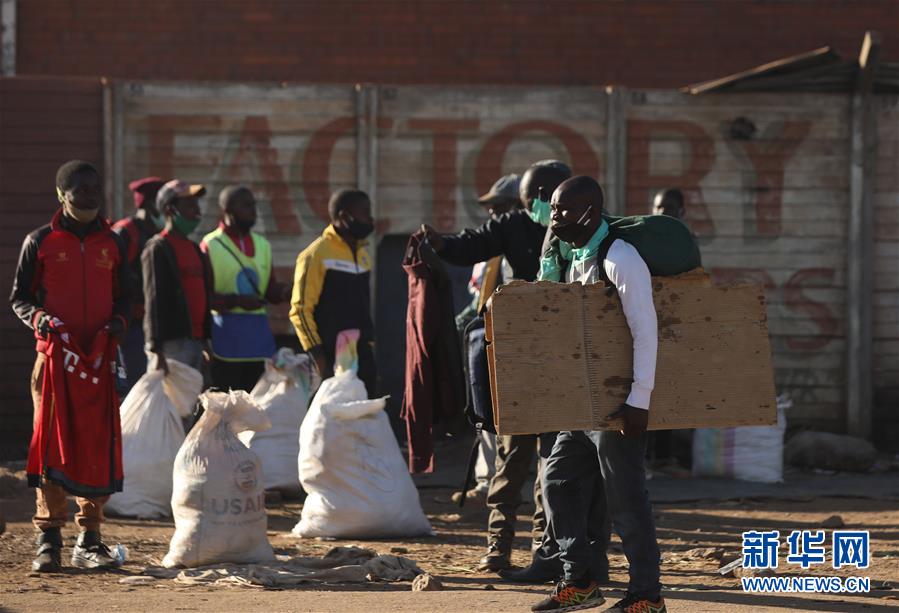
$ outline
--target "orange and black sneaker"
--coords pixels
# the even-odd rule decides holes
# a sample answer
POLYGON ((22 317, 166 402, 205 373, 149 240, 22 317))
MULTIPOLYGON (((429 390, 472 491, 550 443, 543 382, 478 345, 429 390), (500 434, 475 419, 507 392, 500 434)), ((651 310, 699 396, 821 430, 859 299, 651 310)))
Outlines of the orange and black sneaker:
POLYGON ((642 597, 631 594, 627 594, 625 598, 614 605, 609 611, 617 611, 627 613, 668 613, 664 599, 660 596, 654 599, 642 597))
POLYGON ((560 581, 554 588, 550 596, 532 607, 532 611, 538 612, 547 611, 561 613, 591 608, 602 605, 605 601, 596 581, 591 580, 583 587, 577 587, 576 582, 566 581, 560 581))

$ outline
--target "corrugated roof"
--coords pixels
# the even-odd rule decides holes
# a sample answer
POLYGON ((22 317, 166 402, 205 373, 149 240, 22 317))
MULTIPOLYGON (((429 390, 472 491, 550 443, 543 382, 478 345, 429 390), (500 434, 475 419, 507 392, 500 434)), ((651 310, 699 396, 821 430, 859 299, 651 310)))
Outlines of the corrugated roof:
MULTIPOLYGON (((827 46, 805 53, 770 62, 748 70, 720 78, 686 86, 681 91, 693 94, 716 92, 765 92, 778 91, 801 92, 848 92, 855 88, 860 70, 858 62, 843 59, 832 47, 827 46)), ((899 63, 881 63, 876 66, 872 88, 873 93, 899 93, 899 63)))

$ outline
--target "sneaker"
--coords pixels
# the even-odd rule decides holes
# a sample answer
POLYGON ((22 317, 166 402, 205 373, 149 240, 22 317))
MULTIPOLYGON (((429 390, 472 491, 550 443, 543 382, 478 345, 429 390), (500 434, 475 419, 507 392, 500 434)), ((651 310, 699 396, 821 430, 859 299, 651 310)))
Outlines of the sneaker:
POLYGON ((631 594, 627 594, 625 598, 614 605, 609 611, 618 611, 628 613, 668 613, 664 599, 660 596, 654 600, 638 596, 631 594))
POLYGON ((101 540, 100 533, 96 531, 88 531, 80 533, 73 551, 71 561, 73 566, 85 569, 112 569, 121 567, 121 561, 113 557, 109 549, 101 540))
POLYGON ((54 528, 41 532, 38 536, 36 541, 38 546, 37 554, 32 563, 32 570, 36 572, 60 572, 62 567, 61 560, 62 536, 59 528, 54 528))
POLYGON ((478 566, 479 571, 497 572, 503 569, 507 569, 511 567, 511 554, 510 547, 505 547, 495 542, 489 545, 486 553, 481 559, 478 566))
POLYGON ((550 596, 532 607, 531 611, 552 611, 558 613, 592 608, 602 605, 605 600, 596 582, 591 580, 587 586, 582 588, 576 586, 574 582, 562 581, 556 584, 550 596))

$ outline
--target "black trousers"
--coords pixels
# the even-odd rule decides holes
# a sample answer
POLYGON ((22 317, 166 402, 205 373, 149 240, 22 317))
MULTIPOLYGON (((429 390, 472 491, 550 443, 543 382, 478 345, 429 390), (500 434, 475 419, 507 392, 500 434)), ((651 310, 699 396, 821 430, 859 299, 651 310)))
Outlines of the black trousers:
POLYGON ((211 364, 211 372, 212 386, 223 391, 232 390, 243 390, 250 393, 265 370, 265 360, 243 361, 235 362, 223 360, 213 357, 211 364))
POLYGON ((591 544, 590 528, 591 514, 584 511, 591 506, 583 486, 586 481, 601 478, 606 500, 606 508, 614 529, 621 538, 623 549, 629 564, 629 593, 654 598, 660 591, 660 558, 651 506, 645 484, 645 455, 647 434, 629 439, 614 431, 562 432, 557 438, 544 472, 544 491, 545 505, 550 511, 548 530, 558 546, 566 580, 575 580, 585 576, 597 567, 591 544))

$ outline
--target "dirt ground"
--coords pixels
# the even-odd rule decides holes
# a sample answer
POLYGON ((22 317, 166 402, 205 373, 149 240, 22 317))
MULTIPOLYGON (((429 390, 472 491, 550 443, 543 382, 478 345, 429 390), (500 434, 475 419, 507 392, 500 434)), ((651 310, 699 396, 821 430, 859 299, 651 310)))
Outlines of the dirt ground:
MULTIPOLYGON (((33 511, 33 492, 19 487, 5 488, 10 498, 0 500, 8 525, 0 540, 0 611, 72 611, 89 609, 107 611, 386 611, 526 611, 551 588, 505 584, 493 575, 475 572, 475 564, 483 552, 486 512, 483 507, 459 509, 449 501, 452 489, 435 484, 420 488, 422 504, 439 535, 429 538, 369 542, 301 540, 288 535, 301 513, 300 503, 282 503, 269 508, 269 537, 278 554, 323 555, 333 546, 356 544, 385 553, 398 546, 408 551, 402 554, 442 581, 444 591, 412 592, 409 583, 303 587, 289 590, 231 587, 183 587, 170 580, 159 580, 150 585, 123 585, 118 580, 162 559, 174 528, 172 522, 110 518, 103 531, 107 543, 123 543, 129 549, 129 559, 122 571, 103 573, 68 570, 59 574, 37 576, 29 571, 34 547, 30 516, 33 511)), ((899 501, 832 497, 812 500, 750 500, 654 504, 663 558, 662 576, 669 611, 755 611, 792 609, 806 611, 899 611, 899 501), (873 590, 862 597, 784 594, 764 596, 743 593, 738 578, 718 576, 721 556, 734 558, 740 550, 740 532, 750 529, 779 529, 782 533, 801 528, 821 528, 822 521, 837 513, 848 527, 871 530, 872 562, 868 571, 843 572, 821 567, 805 574, 870 576, 873 590)), ((626 583, 626 564, 618 542, 613 540, 611 585, 605 587, 606 608, 620 598, 626 583)), ((528 522, 521 517, 515 563, 528 563, 528 522)), ((67 528, 64 562, 74 540, 74 527, 67 528)), ((781 573, 796 576, 798 567, 785 567, 781 557, 781 573)))

